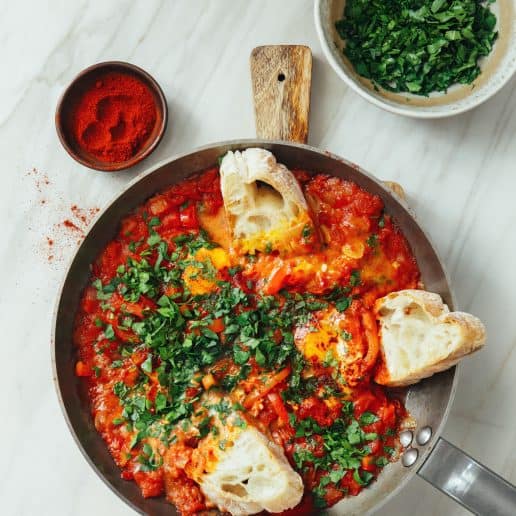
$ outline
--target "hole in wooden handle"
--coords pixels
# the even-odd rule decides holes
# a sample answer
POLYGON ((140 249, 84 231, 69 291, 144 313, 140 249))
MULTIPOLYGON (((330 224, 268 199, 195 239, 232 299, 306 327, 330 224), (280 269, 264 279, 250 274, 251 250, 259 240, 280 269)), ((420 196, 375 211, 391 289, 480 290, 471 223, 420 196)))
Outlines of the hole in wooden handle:
POLYGON ((312 63, 312 55, 309 47, 298 45, 273 45, 257 47, 251 53, 250 62, 255 112, 256 129, 258 138, 299 142, 306 143, 308 135, 308 126, 310 95, 312 63))

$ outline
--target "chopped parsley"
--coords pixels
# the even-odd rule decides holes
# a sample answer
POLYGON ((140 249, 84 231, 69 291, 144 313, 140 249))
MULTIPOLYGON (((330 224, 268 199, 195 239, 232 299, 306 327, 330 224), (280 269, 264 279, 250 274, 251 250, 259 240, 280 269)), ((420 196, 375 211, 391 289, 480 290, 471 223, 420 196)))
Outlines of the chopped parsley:
POLYGON ((361 278, 360 271, 358 270, 353 270, 350 276, 350 280, 349 283, 351 287, 355 287, 361 284, 361 278))
MULTIPOLYGON (((371 473, 362 469, 362 459, 371 453, 368 442, 378 438, 377 434, 367 433, 361 428, 365 421, 369 421, 377 417, 370 413, 364 413, 365 418, 360 417, 360 422, 353 418, 353 403, 348 401, 343 408, 341 418, 336 419, 333 424, 328 427, 322 427, 313 419, 309 417, 298 421, 293 413, 289 416, 290 423, 295 429, 295 439, 305 439, 305 444, 295 444, 293 458, 297 468, 302 471, 309 465, 314 466, 316 470, 327 471, 313 491, 317 507, 324 507, 326 504, 324 496, 328 485, 332 484, 335 488, 340 489, 339 484, 348 470, 352 470, 355 481, 363 486, 368 485, 375 476, 371 473), (321 436, 324 442, 323 451, 314 452, 310 445, 313 435, 321 436)), ((389 462, 384 458, 376 458, 376 465, 381 468, 389 462)))
POLYGON ((370 412, 364 412, 360 417, 360 423, 363 425, 368 425, 376 422, 379 421, 379 417, 374 414, 370 412))
POLYGON ((378 240, 378 236, 376 234, 372 234, 367 238, 366 242, 369 247, 373 248, 377 248, 379 244, 378 240))
POLYGON ((310 225, 308 224, 307 224, 303 227, 302 232, 302 238, 306 240, 307 239, 312 235, 312 229, 310 225))
POLYGON ((479 59, 489 54, 499 34, 495 31, 496 17, 490 10, 489 5, 494 0, 347 0, 343 18, 335 23, 337 32, 345 42, 344 53, 351 62, 358 74, 371 80, 374 85, 393 92, 405 92, 426 96, 433 92, 446 91, 454 84, 471 84, 480 74, 479 59))
POLYGON ((341 338, 342 336, 343 340, 348 341, 352 340, 352 334, 349 332, 345 330, 342 330, 341 333, 341 338))
MULTIPOLYGON (((240 266, 229 268, 221 275, 210 260, 203 261, 197 251, 216 247, 205 232, 182 234, 169 241, 164 241, 154 228, 160 225, 159 217, 146 217, 150 236, 134 245, 141 246, 139 256, 131 255, 106 285, 98 279, 93 283, 103 312, 94 322, 101 331, 96 347, 100 348, 103 338, 113 341, 104 350, 115 355, 105 374, 115 378, 112 389, 120 404, 121 414, 111 421, 130 438, 128 460, 136 460, 141 471, 155 471, 164 463, 152 439, 159 439, 167 446, 177 438, 176 431, 193 432, 196 438, 219 435, 220 429, 214 418, 224 424, 229 417, 234 426, 245 429, 247 425, 244 406, 223 397, 218 403, 203 396, 204 375, 211 375, 212 386, 222 392, 230 393, 249 377, 257 363, 261 370, 260 380, 265 387, 269 379, 285 372, 280 392, 292 427, 293 461, 301 472, 312 466, 325 471, 314 491, 316 506, 324 507, 324 490, 331 484, 336 490, 347 472, 351 469, 363 485, 370 482, 369 473, 361 470, 361 459, 371 453, 368 443, 378 438, 375 432, 365 432, 362 427, 373 422, 374 414, 364 413, 358 421, 353 417, 353 403, 343 397, 337 359, 328 352, 323 365, 334 368, 322 377, 304 377, 303 373, 311 366, 295 345, 294 331, 297 326, 317 327, 317 311, 328 309, 347 310, 353 301, 352 290, 361 284, 360 270, 352 270, 347 286, 336 286, 324 295, 283 291, 273 296, 255 292, 255 283, 246 279, 240 266), (341 417, 326 427, 309 417, 298 421, 293 409, 313 394, 323 400, 339 399, 343 407, 341 417), (194 295, 186 288, 184 278, 191 270, 216 284, 216 290, 194 295), (119 368, 129 367, 136 373, 128 379, 119 368), (323 450, 315 452, 316 445, 323 446, 323 450)), ((217 444, 222 451, 232 444, 221 438, 217 444)), ((341 329, 343 340, 352 340, 352 334, 341 329)), ((313 228, 305 226, 302 237, 308 238, 313 228)), ((94 367, 95 376, 102 374, 100 368, 94 367)), ((378 458, 376 463, 380 468, 385 460, 378 458)))

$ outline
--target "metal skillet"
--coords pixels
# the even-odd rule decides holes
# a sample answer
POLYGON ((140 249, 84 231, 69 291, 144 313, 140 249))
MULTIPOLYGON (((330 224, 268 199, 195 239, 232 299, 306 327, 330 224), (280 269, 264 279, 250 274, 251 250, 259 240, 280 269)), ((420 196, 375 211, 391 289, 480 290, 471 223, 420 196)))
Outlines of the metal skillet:
MULTIPOLYGON (((117 495, 138 512, 155 516, 177 514, 177 510, 163 498, 144 499, 135 483, 124 481, 104 442, 94 427, 84 382, 73 373, 76 359, 72 338, 75 313, 83 290, 88 280, 90 265, 108 242, 114 237, 121 219, 155 193, 216 164, 217 158, 228 151, 256 147, 266 148, 288 167, 328 174, 352 181, 368 191, 381 197, 388 213, 392 215, 408 240, 417 260, 426 289, 440 294, 451 309, 456 304, 443 266, 433 246, 402 200, 383 183, 353 164, 339 157, 303 144, 269 139, 248 139, 223 142, 207 146, 159 163, 130 183, 96 219, 72 260, 60 292, 54 318, 52 356, 56 388, 63 412, 73 437, 86 459, 99 476, 117 495)), ((451 368, 403 391, 406 407, 417 423, 416 429, 403 435, 406 450, 400 461, 388 465, 375 482, 356 497, 345 498, 328 511, 332 514, 366 514, 377 509, 418 474, 476 514, 505 515, 516 514, 516 488, 440 437, 450 409, 457 383, 456 368, 451 368)), ((254 51, 251 60, 258 132, 260 136, 307 141, 311 54, 307 47, 260 47, 254 51)))

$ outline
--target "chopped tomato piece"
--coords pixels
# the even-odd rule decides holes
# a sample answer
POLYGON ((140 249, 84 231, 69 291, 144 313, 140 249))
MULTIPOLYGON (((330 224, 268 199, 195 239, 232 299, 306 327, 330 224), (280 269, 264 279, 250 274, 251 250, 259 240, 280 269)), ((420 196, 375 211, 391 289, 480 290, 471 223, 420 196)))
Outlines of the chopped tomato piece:
POLYGON ((88 377, 92 375, 92 369, 88 365, 81 361, 77 361, 75 371, 76 371, 76 375, 80 377, 88 377))
POLYGON ((198 227, 198 223, 196 211, 196 207, 194 204, 190 204, 180 212, 179 217, 180 215, 180 221, 182 225, 185 229, 195 229, 198 227))
POLYGON ((163 214, 169 208, 169 204, 167 199, 163 196, 156 196, 149 202, 148 209, 152 215, 157 216, 163 214))
POLYGON ((134 479, 142 491, 142 495, 146 498, 159 496, 164 493, 164 488, 163 473, 162 469, 157 469, 159 470, 145 472, 141 470, 136 471, 134 474, 134 479))
POLYGON ((279 420, 283 426, 290 426, 289 415, 281 397, 277 392, 271 392, 267 395, 277 415, 279 420))
POLYGON ((224 322, 222 318, 216 318, 209 324, 208 328, 212 330, 212 331, 216 333, 220 333, 224 331, 225 327, 224 322))
POLYGON ((281 290, 288 275, 288 270, 286 266, 279 266, 273 270, 264 288, 264 293, 270 295, 275 294, 281 290))
POLYGON ((203 389, 208 390, 217 383, 216 382, 214 375, 210 373, 206 374, 208 375, 203 376, 202 381, 203 389))
POLYGON ((367 456, 362 458, 361 463, 361 468, 365 470, 370 472, 374 472, 376 469, 375 461, 375 457, 373 455, 369 455, 367 456))

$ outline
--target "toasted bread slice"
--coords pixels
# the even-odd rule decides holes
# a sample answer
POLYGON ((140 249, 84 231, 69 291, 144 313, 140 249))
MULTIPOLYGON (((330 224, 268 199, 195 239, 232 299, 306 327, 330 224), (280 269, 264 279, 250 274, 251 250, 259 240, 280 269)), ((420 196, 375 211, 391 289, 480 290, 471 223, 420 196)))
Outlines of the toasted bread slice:
POLYGON ((284 165, 278 163, 272 153, 262 148, 249 148, 244 151, 228 152, 222 160, 220 168, 222 194, 234 249, 241 254, 253 254, 257 251, 266 251, 277 250, 281 252, 287 252, 303 245, 308 237, 314 238, 315 232, 306 201, 296 178, 284 165))
POLYGON ((216 391, 211 391, 203 398, 203 403, 208 407, 212 425, 216 428, 217 432, 211 432, 200 441, 198 447, 193 451, 190 462, 186 468, 187 475, 199 484, 203 493, 210 502, 222 511, 226 511, 236 516, 260 513, 265 510, 269 512, 281 512, 294 507, 299 503, 303 495, 304 487, 301 477, 290 465, 281 448, 253 426, 253 422, 242 413, 229 409, 231 403, 216 391), (219 408, 224 401, 228 402, 227 406, 230 412, 221 417, 219 408))
POLYGON ((376 301, 375 310, 380 326, 380 339, 382 360, 375 375, 375 382, 388 386, 403 386, 416 383, 422 379, 449 368, 454 365, 463 357, 481 348, 486 340, 485 327, 479 319, 467 313, 459 312, 450 312, 439 295, 421 290, 403 290, 398 292, 394 292, 376 301))
POLYGON ((200 483, 201 489, 206 496, 221 509, 236 515, 256 514, 264 510, 274 513, 278 513, 294 507, 300 502, 303 495, 303 484, 301 478, 292 468, 285 457, 282 449, 253 427, 249 427, 239 432, 232 443, 227 444, 227 450, 221 453, 215 469, 201 478, 200 483))

